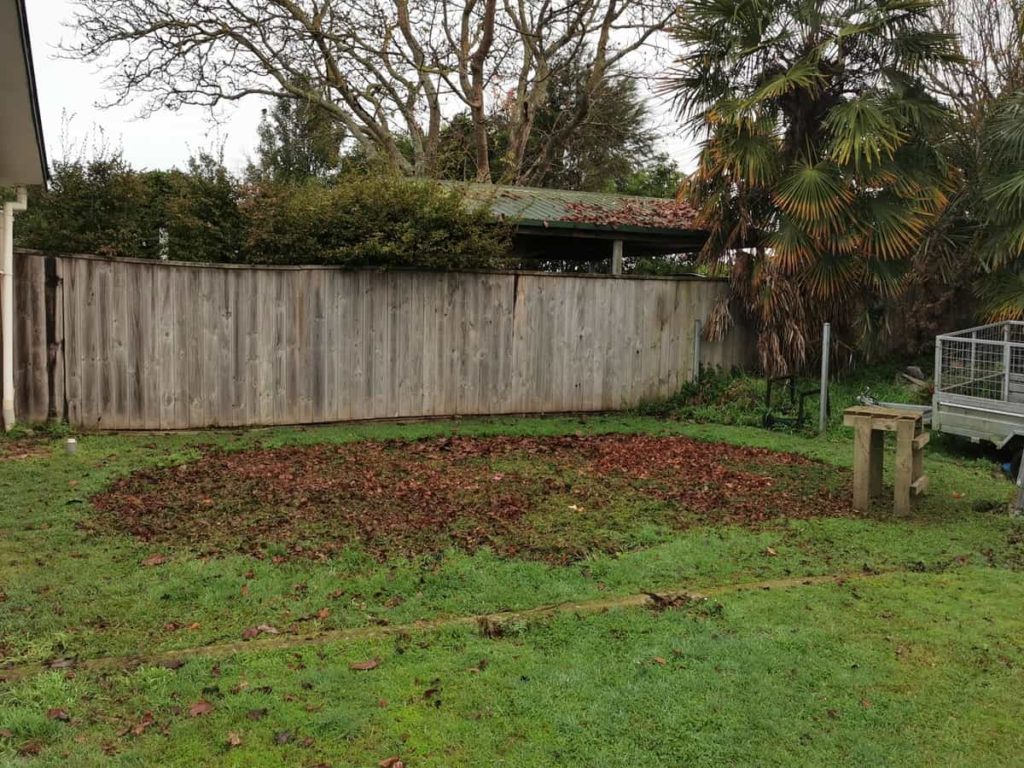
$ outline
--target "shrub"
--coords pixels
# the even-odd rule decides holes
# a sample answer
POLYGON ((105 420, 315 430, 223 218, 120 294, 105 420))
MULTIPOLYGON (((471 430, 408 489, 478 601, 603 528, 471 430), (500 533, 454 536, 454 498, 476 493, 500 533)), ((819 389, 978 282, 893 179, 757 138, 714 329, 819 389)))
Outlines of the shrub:
POLYGON ((31 189, 29 210, 19 216, 15 230, 18 246, 53 252, 71 252, 142 258, 159 258, 164 252, 170 259, 193 261, 237 261, 243 230, 234 180, 216 159, 204 154, 190 161, 188 170, 136 172, 118 155, 86 161, 62 161, 54 164, 50 189, 31 189))
POLYGON ((760 425, 764 404, 764 380, 752 377, 737 370, 726 370, 719 368, 703 368, 697 381, 685 383, 676 394, 666 399, 645 402, 636 409, 642 415, 705 422, 729 424, 760 425))
POLYGON ((368 266, 414 267, 432 269, 491 268, 503 266, 507 260, 509 232, 483 208, 467 209, 459 192, 432 182, 404 180, 392 176, 346 176, 330 187, 316 181, 295 185, 265 183, 249 186, 240 205, 248 225, 245 247, 248 262, 276 264, 333 264, 353 267, 368 266))
POLYGON ((506 265, 511 230, 494 220, 485 208, 467 208, 459 191, 434 183, 366 173, 344 176, 331 186, 317 180, 298 183, 263 181, 241 185, 217 159, 205 154, 191 160, 186 170, 140 172, 133 169, 118 155, 86 161, 78 160, 55 163, 50 189, 31 189, 29 210, 20 216, 15 230, 18 246, 53 252, 78 252, 114 256, 212 262, 280 264, 330 264, 352 267, 375 266, 433 269, 493 268, 506 265))

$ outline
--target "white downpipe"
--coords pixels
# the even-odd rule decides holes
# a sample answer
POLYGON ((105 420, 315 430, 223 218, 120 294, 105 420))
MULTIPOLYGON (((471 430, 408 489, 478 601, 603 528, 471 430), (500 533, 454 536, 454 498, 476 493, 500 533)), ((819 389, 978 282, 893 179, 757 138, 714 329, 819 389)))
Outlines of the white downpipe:
POLYGON ((15 404, 13 358, 13 331, 14 317, 13 304, 14 296, 13 283, 14 277, 13 248, 14 242, 13 233, 14 213, 27 210, 27 190, 23 187, 18 187, 15 201, 3 203, 2 220, 0 227, 0 273, 3 279, 2 288, 2 319, 2 360, 3 378, 2 417, 5 430, 10 431, 15 423, 15 404))

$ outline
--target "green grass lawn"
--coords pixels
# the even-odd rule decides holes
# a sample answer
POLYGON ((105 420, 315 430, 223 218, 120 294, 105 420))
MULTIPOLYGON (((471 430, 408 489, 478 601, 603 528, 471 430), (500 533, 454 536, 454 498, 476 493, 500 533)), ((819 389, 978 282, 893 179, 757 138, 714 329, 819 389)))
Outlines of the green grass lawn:
MULTIPOLYGON (((198 541, 183 537, 172 516, 193 514, 186 491, 166 510, 145 493, 174 489, 175 466, 220 453, 256 449, 265 457, 306 456, 303 446, 344 446, 355 441, 421 441, 446 436, 539 438, 617 433, 690 438, 797 453, 822 463, 786 467, 763 494, 766 510, 780 487, 805 503, 827 485, 825 500, 847 488, 852 439, 841 427, 822 438, 624 415, 565 419, 505 419, 156 435, 84 435, 74 456, 45 438, 0 443, 0 669, 0 765, 202 765, 373 766, 397 756, 408 766, 499 765, 1019 765, 1023 738, 1021 688, 1024 526, 1004 514, 1013 488, 990 459, 965 457, 943 440, 931 447, 925 464, 933 485, 910 519, 894 520, 884 503, 865 517, 832 513, 725 523, 673 499, 671 475, 655 475, 642 487, 541 452, 466 457, 449 465, 404 465, 404 443, 387 444, 398 481, 416 499, 423 476, 465 482, 474 524, 460 528, 461 507, 437 530, 376 545, 355 522, 329 525, 334 494, 296 501, 296 511, 317 503, 317 526, 299 531, 262 527, 274 510, 265 499, 248 504, 245 484, 205 486, 196 504, 219 523, 198 541), (139 469, 154 480, 123 487, 143 500, 138 520, 163 515, 161 532, 144 541, 92 507, 92 498, 139 469), (512 523, 491 518, 505 498, 480 485, 489 476, 530 488, 524 502, 538 508, 512 523), (570 610, 508 618, 496 625, 444 621, 458 617, 598 600, 610 602, 604 611, 570 610), (711 599, 661 611, 614 601, 640 592, 711 592, 711 599), (729 585, 833 574, 857 577, 774 589, 715 590, 729 585), (375 659, 371 670, 350 669, 350 664, 375 659), (257 550, 242 544, 262 534, 257 550)), ((360 514, 396 514, 386 498, 367 500, 360 514)), ((426 510, 461 502, 458 494, 416 503, 426 510)))

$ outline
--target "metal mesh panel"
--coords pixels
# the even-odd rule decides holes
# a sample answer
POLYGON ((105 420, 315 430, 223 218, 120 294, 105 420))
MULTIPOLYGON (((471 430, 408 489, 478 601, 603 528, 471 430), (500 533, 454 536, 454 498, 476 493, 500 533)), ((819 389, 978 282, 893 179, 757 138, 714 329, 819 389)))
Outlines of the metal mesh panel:
POLYGON ((937 389, 942 392, 994 400, 1024 402, 1024 323, 1008 322, 978 327, 939 337, 937 389))

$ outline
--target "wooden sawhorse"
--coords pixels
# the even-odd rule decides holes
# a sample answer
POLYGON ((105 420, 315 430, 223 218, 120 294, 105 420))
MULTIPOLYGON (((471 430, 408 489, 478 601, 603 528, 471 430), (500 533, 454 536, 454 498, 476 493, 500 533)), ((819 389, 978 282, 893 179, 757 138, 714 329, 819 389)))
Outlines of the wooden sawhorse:
POLYGON ((897 515, 910 514, 912 496, 924 493, 928 486, 928 479, 923 473, 923 450, 929 439, 929 433, 923 431, 923 420, 921 414, 898 409, 870 406, 848 408, 844 412, 844 425, 855 427, 854 460, 854 485, 853 504, 855 511, 869 512, 871 499, 882 494, 884 432, 895 432, 897 440, 894 491, 894 509, 897 515))

